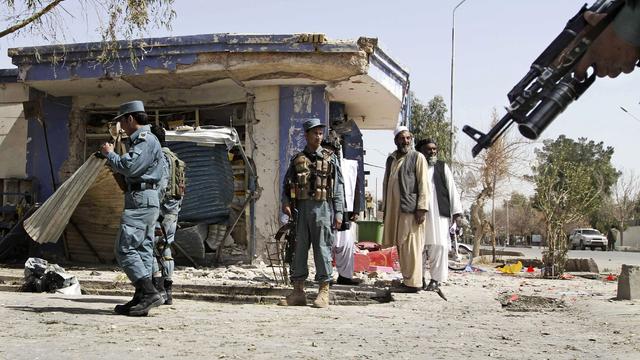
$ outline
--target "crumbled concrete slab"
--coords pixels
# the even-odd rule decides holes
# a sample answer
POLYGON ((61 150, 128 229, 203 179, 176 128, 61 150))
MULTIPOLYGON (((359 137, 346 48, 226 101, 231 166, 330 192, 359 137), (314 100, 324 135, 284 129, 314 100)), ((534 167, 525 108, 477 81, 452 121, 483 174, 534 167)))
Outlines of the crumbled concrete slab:
POLYGON ((622 265, 622 270, 618 279, 617 300, 627 300, 640 299, 640 266, 632 265, 627 265, 622 265))

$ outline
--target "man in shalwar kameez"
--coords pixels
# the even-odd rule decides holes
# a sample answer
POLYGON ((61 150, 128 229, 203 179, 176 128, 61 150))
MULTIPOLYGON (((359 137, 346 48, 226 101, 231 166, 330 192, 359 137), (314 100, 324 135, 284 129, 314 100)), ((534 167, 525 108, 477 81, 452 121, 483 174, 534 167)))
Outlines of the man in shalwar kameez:
POLYGON ((437 159, 437 145, 432 139, 426 139, 418 142, 416 149, 424 155, 428 162, 427 178, 432 194, 429 203, 430 212, 426 215, 425 238, 425 245, 423 257, 425 279, 427 272, 427 262, 431 279, 428 285, 423 281, 423 289, 430 291, 438 291, 440 283, 448 281, 448 253, 450 246, 450 234, 451 226, 455 227, 457 221, 462 215, 462 206, 452 172, 446 163, 437 159))
MULTIPOLYGON (((323 140, 321 146, 331 151, 336 155, 340 166, 344 184, 344 196, 345 200, 343 218, 343 224, 357 221, 361 210, 359 194, 362 188, 358 175, 358 161, 344 158, 343 157, 342 147, 339 141, 323 140)), ((335 232, 335 240, 332 246, 332 253, 334 258, 338 276, 336 283, 340 285, 359 285, 361 280, 353 278, 354 273, 355 237, 356 239, 355 226, 348 226, 348 230, 344 227, 335 232)))
POLYGON ((400 126, 394 132, 394 139, 397 149, 387 159, 383 184, 384 202, 384 247, 397 246, 401 271, 403 276, 403 282, 402 287, 409 292, 417 292, 422 285, 423 279, 422 267, 423 263, 422 258, 424 245, 424 223, 429 201, 429 187, 426 179, 427 165, 426 160, 423 155, 412 149, 413 136, 406 127, 400 126))

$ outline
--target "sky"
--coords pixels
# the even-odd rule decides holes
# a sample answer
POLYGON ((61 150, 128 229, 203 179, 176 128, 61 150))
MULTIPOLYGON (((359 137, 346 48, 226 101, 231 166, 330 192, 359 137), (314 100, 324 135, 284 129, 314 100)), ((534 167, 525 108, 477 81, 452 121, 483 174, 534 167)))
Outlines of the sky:
MULTIPOLYGON (((229 2, 197 0, 175 0, 176 16, 172 31, 154 30, 148 36, 171 36, 213 33, 325 33, 329 39, 355 39, 361 36, 377 37, 381 47, 410 73, 411 89, 424 104, 438 94, 450 103, 450 89, 452 10, 461 0, 364 1, 326 0, 322 2, 273 0, 267 1, 234 0, 229 2)), ((493 109, 502 117, 507 101, 506 94, 527 71, 532 61, 540 54, 585 2, 578 0, 466 0, 455 12, 454 108, 453 121, 456 129, 468 124, 482 131, 488 130, 493 109)), ((614 79, 600 79, 549 126, 539 139, 554 138, 562 134, 574 139, 585 137, 615 148, 613 163, 620 171, 640 173, 640 163, 637 159, 638 147, 637 134, 640 130, 640 71, 614 79), (625 107, 630 114, 624 113, 619 106, 625 107)), ((392 131, 365 131, 366 163, 384 166, 386 154, 394 150, 392 131)), ((0 39, 0 68, 13 68, 5 52, 11 47, 45 45, 45 40, 22 36, 0 39)), ((94 41, 98 39, 91 25, 79 19, 70 25, 69 42, 94 41)), ((456 134, 456 159, 469 159, 473 142, 459 130, 456 134)), ((381 188, 383 169, 367 167, 371 172, 370 183, 372 192, 377 179, 379 193, 381 188)), ((74 14, 73 1, 67 1, 67 11, 74 14)), ((525 186, 522 191, 532 191, 525 186)))

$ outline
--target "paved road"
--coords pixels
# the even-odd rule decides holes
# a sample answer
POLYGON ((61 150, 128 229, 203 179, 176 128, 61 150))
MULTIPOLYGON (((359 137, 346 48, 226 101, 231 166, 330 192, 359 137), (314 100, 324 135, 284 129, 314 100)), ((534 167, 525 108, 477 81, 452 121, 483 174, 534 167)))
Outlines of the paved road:
MULTIPOLYGON (((589 250, 570 250, 568 254, 570 258, 593 258, 597 264, 600 272, 612 272, 619 273, 622 264, 636 265, 640 265, 640 253, 636 252, 606 251, 597 250, 593 251, 589 250)), ((505 250, 520 251, 528 258, 542 258, 542 248, 535 247, 531 248, 526 248, 506 247, 505 250)))

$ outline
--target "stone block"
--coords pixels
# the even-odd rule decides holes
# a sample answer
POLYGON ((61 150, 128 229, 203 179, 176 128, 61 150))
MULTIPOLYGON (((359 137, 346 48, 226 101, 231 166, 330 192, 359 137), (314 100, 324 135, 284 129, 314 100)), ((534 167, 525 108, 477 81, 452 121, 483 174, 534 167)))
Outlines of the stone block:
POLYGON ((523 265, 523 267, 530 267, 537 268, 539 269, 544 267, 544 263, 539 259, 520 258, 517 258, 513 259, 507 259, 506 262, 508 264, 514 264, 518 262, 519 260, 523 265))
POLYGON ((618 279, 617 300, 627 300, 640 299, 640 266, 632 265, 627 265, 622 265, 622 270, 618 279))
POLYGON ((591 258, 589 259, 567 259, 565 266, 565 271, 570 272, 584 272, 599 273, 598 267, 595 261, 591 258))

